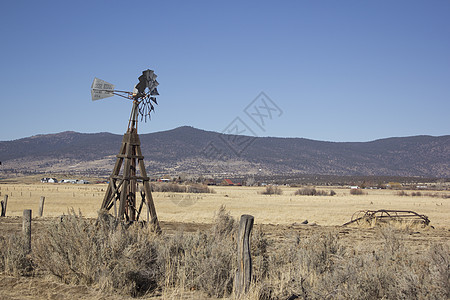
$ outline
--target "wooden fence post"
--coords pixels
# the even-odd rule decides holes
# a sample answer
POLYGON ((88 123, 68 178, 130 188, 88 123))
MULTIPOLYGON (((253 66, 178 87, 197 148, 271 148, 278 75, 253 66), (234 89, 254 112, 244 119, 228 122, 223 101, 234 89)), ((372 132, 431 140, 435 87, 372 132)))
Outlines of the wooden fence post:
POLYGON ((247 292, 250 286, 252 270, 252 265, 250 249, 250 235, 253 225, 254 221, 254 217, 250 215, 242 215, 240 221, 238 237, 238 269, 236 273, 235 280, 235 292, 237 296, 247 292))
POLYGON ((4 199, 5 200, 1 201, 1 212, 0 216, 3 217, 7 216, 6 215, 6 211, 8 198, 8 195, 4 195, 4 199))
POLYGON ((43 196, 41 196, 40 199, 39 207, 38 216, 41 217, 43 216, 43 212, 44 208, 45 197, 43 196))
POLYGON ((22 228, 24 236, 24 248, 27 253, 31 252, 31 225, 32 211, 33 210, 27 209, 23 211, 23 228, 22 228))

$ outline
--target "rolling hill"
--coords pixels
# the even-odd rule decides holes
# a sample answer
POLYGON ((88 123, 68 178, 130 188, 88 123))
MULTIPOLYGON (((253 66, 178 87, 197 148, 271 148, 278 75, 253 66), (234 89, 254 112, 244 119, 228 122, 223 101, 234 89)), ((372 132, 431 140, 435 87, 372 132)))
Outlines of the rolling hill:
MULTIPOLYGON (((141 145, 147 168, 148 174, 177 174, 181 173, 246 175, 251 174, 269 175, 274 174, 310 174, 399 176, 450 177, 450 135, 436 137, 430 136, 420 136, 389 138, 366 142, 328 142, 297 138, 255 137, 227 135, 185 126, 171 130, 140 135, 141 145)), ((115 161, 115 156, 119 150, 122 136, 109 133, 99 133, 89 134, 73 132, 62 132, 57 134, 39 135, 12 141, 0 141, 0 173, 21 173, 68 172, 101 175, 109 175, 115 161)))

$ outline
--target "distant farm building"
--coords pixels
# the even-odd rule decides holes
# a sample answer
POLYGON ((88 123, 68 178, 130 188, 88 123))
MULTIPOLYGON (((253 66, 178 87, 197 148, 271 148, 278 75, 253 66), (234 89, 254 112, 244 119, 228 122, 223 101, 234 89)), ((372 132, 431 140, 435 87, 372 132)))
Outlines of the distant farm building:
POLYGON ((394 189, 398 189, 402 188, 402 184, 398 182, 389 182, 386 186, 388 187, 386 188, 394 189))
POLYGON ((55 178, 51 178, 45 177, 47 178, 42 178, 41 181, 41 183, 58 183, 58 180, 55 178))
POLYGON ((229 186, 233 186, 234 184, 231 179, 224 179, 221 183, 222 185, 229 186))
POLYGON ((234 184, 231 179, 224 179, 221 183, 221 185, 230 186, 241 186, 242 184, 243 183, 238 183, 234 182, 234 184))
POLYGON ((214 179, 205 179, 204 184, 209 185, 216 185, 216 183, 214 179))
POLYGON ((62 183, 67 183, 76 184, 78 180, 72 179, 63 179, 59 182, 62 183))

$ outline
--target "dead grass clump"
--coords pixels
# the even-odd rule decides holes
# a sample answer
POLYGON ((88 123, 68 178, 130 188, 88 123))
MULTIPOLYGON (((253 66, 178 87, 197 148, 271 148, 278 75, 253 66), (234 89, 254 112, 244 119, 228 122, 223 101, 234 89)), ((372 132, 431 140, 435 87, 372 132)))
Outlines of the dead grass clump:
POLYGON ((165 289, 200 290, 204 292, 209 296, 220 297, 226 296, 231 294, 233 288, 235 264, 236 264, 236 245, 235 235, 237 228, 237 223, 226 211, 224 207, 221 207, 216 215, 215 221, 213 227, 206 232, 199 232, 195 234, 185 234, 179 233, 172 237, 165 237, 164 242, 159 244, 160 261, 164 271, 164 281, 163 285, 165 289))
POLYGON ((351 195, 365 195, 366 193, 361 189, 351 189, 350 192, 351 195))
POLYGON ((336 195, 336 192, 332 190, 329 191, 329 192, 322 190, 316 190, 315 188, 307 187, 303 187, 305 188, 301 188, 296 191, 295 191, 294 195, 316 196, 332 196, 336 195))
POLYGON ((96 286, 104 291, 137 296, 159 290, 164 292, 172 289, 181 290, 201 290, 210 296, 219 297, 228 296, 232 293, 236 264, 236 237, 237 223, 223 207, 216 213, 215 223, 209 231, 192 234, 156 235, 150 229, 137 224, 126 227, 121 223, 116 222, 113 217, 101 212, 97 221, 86 219, 80 214, 72 212, 47 227, 42 233, 36 242, 33 254, 37 266, 41 272, 47 272, 57 277, 66 283, 96 286))
POLYGON ((323 234, 317 234, 307 238, 296 236, 288 241, 275 253, 271 253, 269 257, 266 278, 255 278, 250 293, 252 297, 262 299, 293 299, 297 297, 301 299, 448 299, 450 291, 449 287, 450 253, 447 245, 440 245, 432 246, 426 255, 418 254, 406 247, 402 241, 402 234, 409 234, 393 228, 385 227, 379 229, 379 240, 373 245, 365 245, 374 250, 368 251, 360 251, 352 246, 342 244, 336 231, 323 234))
POLYGON ((215 191, 207 186, 207 185, 202 184, 198 184, 188 185, 187 186, 174 183, 162 183, 156 184, 152 183, 151 188, 153 192, 162 192, 183 193, 215 193, 215 191))
POLYGON ((178 185, 180 184, 170 183, 159 183, 157 184, 151 183, 151 188, 153 192, 168 192, 181 193, 185 193, 186 191, 186 186, 178 185))
POLYGON ((208 185, 200 184, 193 184, 195 185, 191 185, 187 186, 187 192, 190 193, 215 193, 215 191, 207 186, 208 185))
POLYGON ((445 199, 450 198, 450 196, 449 194, 441 193, 423 193, 419 191, 415 192, 413 192, 410 194, 409 194, 403 190, 396 193, 397 196, 405 196, 422 197, 420 196, 436 198, 441 198, 445 199))
POLYGON ((25 240, 22 235, 11 235, 6 238, 0 237, 0 272, 4 272, 6 274, 14 276, 29 276, 33 274, 34 266, 31 257, 26 250, 24 246, 25 244, 25 240))
POLYGON ((252 269, 254 279, 262 281, 262 280, 267 278, 268 273, 269 269, 269 241, 266 235, 260 226, 256 225, 251 235, 251 242, 250 240, 251 252, 252 258, 253 270, 252 269))
POLYGON ((450 249, 449 245, 441 244, 435 244, 430 247, 428 252, 429 264, 429 270, 433 279, 436 284, 437 292, 441 296, 441 299, 450 299, 450 249))
POLYGON ((398 196, 409 196, 409 194, 403 190, 399 191, 395 194, 398 196))
POLYGON ((144 228, 134 225, 126 230, 123 225, 118 225, 111 219, 102 214, 96 223, 82 217, 82 215, 71 212, 45 229, 37 241, 33 254, 39 268, 59 278, 65 283, 94 285, 98 285, 102 290, 111 291, 118 290, 133 296, 140 295, 156 289, 156 282, 160 275, 156 260, 155 235, 144 228))
POLYGON ((446 194, 434 193, 424 193, 423 196, 435 198, 441 198, 445 199, 450 198, 450 194, 446 194))
POLYGON ((277 187, 279 186, 274 186, 271 185, 267 186, 265 190, 261 192, 260 193, 264 195, 281 195, 283 193, 281 188, 277 187))
MULTIPOLYGON (((64 282, 94 286, 104 291, 137 296, 156 291, 164 298, 171 298, 171 291, 183 292, 202 291, 210 297, 229 297, 232 293, 236 267, 236 240, 238 223, 222 206, 216 214, 213 226, 208 230, 195 233, 178 232, 173 235, 155 235, 149 228, 133 225, 126 228, 107 214, 100 213, 98 220, 89 220, 74 212, 56 221, 41 232, 34 245, 32 254, 35 270, 41 273, 47 272, 56 276, 64 282)), ((450 295, 450 251, 448 243, 433 245, 419 253, 405 245, 404 240, 408 232, 388 225, 375 229, 376 240, 363 239, 364 248, 342 242, 339 230, 322 230, 307 237, 298 231, 274 244, 257 225, 254 229, 251 238, 253 269, 251 288, 245 299, 287 299, 294 296, 303 299, 448 299, 450 295)), ((22 241, 2 239, 0 245, 0 271, 21 274, 21 256, 14 257, 20 250, 22 241)))

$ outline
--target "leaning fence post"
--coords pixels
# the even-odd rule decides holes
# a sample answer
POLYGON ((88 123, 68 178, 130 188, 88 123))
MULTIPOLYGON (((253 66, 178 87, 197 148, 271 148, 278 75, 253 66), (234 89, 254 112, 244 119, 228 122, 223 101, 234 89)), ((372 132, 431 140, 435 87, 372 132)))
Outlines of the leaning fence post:
POLYGON ((23 228, 22 228, 24 236, 24 249, 27 253, 31 252, 31 221, 32 211, 33 210, 27 209, 23 211, 23 228))
POLYGON ((250 249, 250 235, 253 225, 254 221, 254 217, 250 215, 242 215, 240 221, 238 237, 238 267, 235 278, 235 292, 238 296, 248 291, 250 286, 252 269, 252 265, 250 249))
POLYGON ((41 217, 43 216, 43 211, 44 207, 45 197, 43 196, 41 196, 40 199, 39 207, 38 216, 41 217))
POLYGON ((6 212, 8 197, 8 195, 4 195, 4 199, 5 200, 1 201, 1 211, 0 215, 1 217, 5 217, 6 216, 6 212))

